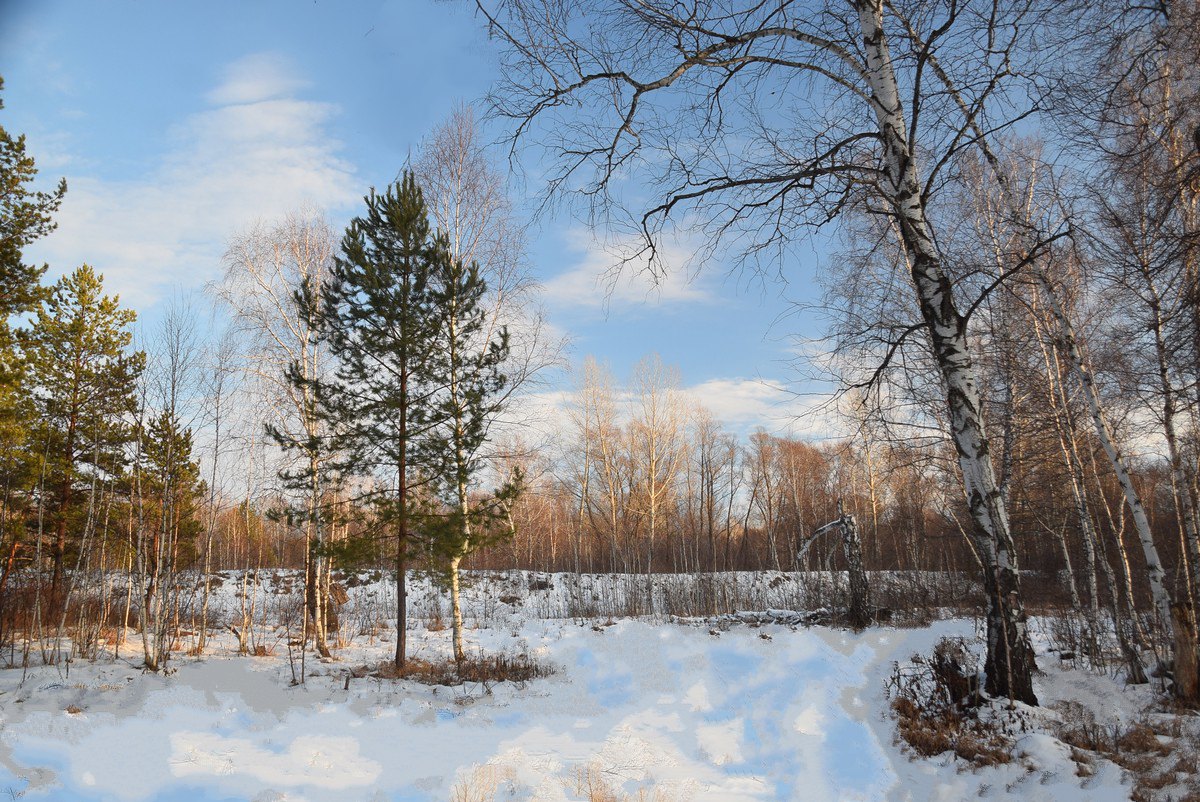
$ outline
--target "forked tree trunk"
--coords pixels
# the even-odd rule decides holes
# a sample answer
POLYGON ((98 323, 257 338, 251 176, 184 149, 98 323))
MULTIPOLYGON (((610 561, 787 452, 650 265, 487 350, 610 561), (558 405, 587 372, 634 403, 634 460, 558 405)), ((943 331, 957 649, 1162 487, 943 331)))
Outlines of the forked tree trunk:
POLYGON ((1195 614, 1190 604, 1178 603, 1171 608, 1175 642, 1174 682, 1173 691, 1176 697, 1183 701, 1193 703, 1200 701, 1200 672, 1198 664, 1198 658, 1195 614))
POLYGON ((1162 395, 1162 411, 1163 429, 1168 451, 1173 499, 1181 523, 1185 560, 1188 570, 1188 600, 1195 605, 1195 595, 1200 593, 1200 522, 1197 518, 1197 507, 1193 484, 1188 476, 1176 424, 1178 415, 1177 390, 1170 376, 1169 351, 1164 333, 1159 295, 1149 270, 1143 270, 1147 290, 1151 300, 1151 328, 1154 335, 1159 384, 1162 395))
POLYGON ((835 530, 841 533, 844 553, 847 559, 849 584, 849 599, 847 613, 847 622, 855 630, 863 629, 871 624, 874 617, 871 605, 870 589, 863 562, 861 542, 854 516, 843 513, 842 501, 838 501, 839 518, 820 527, 811 533, 803 543, 798 543, 795 558, 798 565, 810 548, 824 535, 835 530))

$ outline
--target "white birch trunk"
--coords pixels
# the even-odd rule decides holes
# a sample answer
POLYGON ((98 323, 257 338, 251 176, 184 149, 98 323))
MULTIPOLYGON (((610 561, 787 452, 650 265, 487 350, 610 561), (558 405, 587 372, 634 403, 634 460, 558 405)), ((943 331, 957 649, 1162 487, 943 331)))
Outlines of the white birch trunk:
POLYGON ((865 72, 883 148, 883 161, 890 198, 922 313, 946 389, 950 432, 958 454, 967 501, 976 528, 975 547, 984 568, 984 580, 989 596, 986 672, 987 691, 1036 705, 1031 676, 1036 667, 1020 595, 1018 569, 1009 523, 993 468, 983 421, 977 377, 968 349, 966 323, 955 306, 951 285, 943 270, 925 212, 914 150, 910 144, 899 88, 883 28, 883 0, 858 0, 856 4, 863 41, 865 72))
POLYGON ((1171 597, 1166 584, 1166 575, 1159 556, 1147 516, 1124 455, 1116 443, 1092 376, 1078 343, 1072 324, 1063 307, 1057 291, 1042 269, 1035 269, 1035 277, 1060 330, 1060 345, 1070 361, 1072 370, 1080 384, 1098 437, 1121 487, 1145 558, 1148 581, 1156 615, 1164 633, 1168 631, 1171 624, 1171 597))

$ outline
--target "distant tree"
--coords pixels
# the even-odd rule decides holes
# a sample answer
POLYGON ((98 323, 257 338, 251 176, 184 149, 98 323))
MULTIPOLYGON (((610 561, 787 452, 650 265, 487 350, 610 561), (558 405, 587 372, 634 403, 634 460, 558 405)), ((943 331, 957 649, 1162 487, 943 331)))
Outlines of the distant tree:
POLYGON ((166 558, 173 566, 182 567, 193 563, 199 555, 199 537, 203 529, 199 514, 199 503, 206 490, 194 452, 193 431, 182 425, 177 416, 163 412, 153 418, 144 437, 143 462, 139 468, 146 476, 147 491, 160 514, 156 516, 161 522, 160 534, 166 547, 166 558))
POLYGON ((320 335, 337 365, 332 377, 315 382, 321 413, 337 431, 338 465, 345 472, 373 476, 379 481, 370 496, 377 504, 380 526, 390 527, 394 539, 397 592, 397 635, 395 664, 402 668, 406 654, 406 572, 414 537, 415 492, 429 483, 429 473, 421 470, 420 459, 438 422, 433 373, 439 321, 434 314, 430 283, 438 252, 422 194, 413 175, 408 173, 381 194, 373 191, 365 198, 367 213, 352 220, 342 241, 342 255, 336 259, 318 299, 315 293, 307 293, 305 303, 320 325, 320 335))
POLYGON ((678 370, 665 366, 658 354, 641 359, 634 368, 631 389, 634 395, 632 420, 629 428, 630 436, 633 495, 633 510, 645 521, 646 544, 647 603, 653 613, 653 596, 650 576, 654 566, 656 542, 665 532, 668 513, 674 505, 679 477, 687 458, 686 430, 688 410, 680 392, 678 370))
POLYGON ((26 351, 34 380, 34 396, 45 438, 47 502, 51 524, 52 596, 56 597, 60 587, 76 488, 92 470, 121 463, 124 449, 134 436, 128 419, 135 406, 134 392, 145 364, 145 354, 130 349, 135 312, 121 307, 118 297, 103 294, 103 277, 86 264, 56 282, 49 297, 41 306, 27 336, 26 351))

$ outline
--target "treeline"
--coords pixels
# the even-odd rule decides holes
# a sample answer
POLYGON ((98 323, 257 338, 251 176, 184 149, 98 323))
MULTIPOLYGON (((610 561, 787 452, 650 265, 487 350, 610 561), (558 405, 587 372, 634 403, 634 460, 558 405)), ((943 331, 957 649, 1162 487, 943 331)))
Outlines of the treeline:
MULTIPOLYGON (((476 567, 589 572, 701 572, 739 570, 846 570, 845 557, 838 540, 818 541, 797 560, 799 547, 813 531, 838 517, 839 503, 858 520, 867 570, 979 572, 979 563, 965 530, 970 519, 959 489, 954 450, 942 440, 889 439, 865 424, 852 436, 819 440, 757 432, 741 437, 727 430, 679 386, 676 374, 652 356, 640 362, 628 387, 618 386, 606 369, 589 359, 569 408, 570 423, 556 440, 558 447, 520 461, 531 488, 515 505, 516 537, 481 553, 471 564, 476 567)), ((1030 402, 1004 456, 1012 524, 1024 571, 1033 577, 1027 590, 1038 603, 1057 608, 1110 610, 1115 591, 1122 620, 1151 608, 1135 533, 1123 506, 1125 499, 1098 438, 1083 430, 1068 446, 1079 462, 1068 461, 1055 431, 1055 408, 1030 402), (1067 491, 1078 480, 1079 496, 1067 491)), ((1182 527, 1168 463, 1152 454, 1136 462, 1133 476, 1165 564, 1175 566, 1171 586, 1186 589, 1182 527)), ((860 402, 847 400, 847 413, 862 409, 860 402)), ((1139 428, 1127 437, 1146 437, 1139 428)))
MULTIPOLYGON (((24 265, 21 249, 50 230, 67 185, 47 194, 31 188, 36 172, 20 138, 2 137, 5 186, 2 437, 0 441, 0 644, 57 661, 64 634, 70 653, 90 653, 103 630, 119 644, 130 624, 140 633, 145 666, 159 671, 177 648, 182 620, 200 632, 195 651, 205 650, 213 572, 223 568, 302 567, 306 577, 298 638, 327 657, 333 566, 386 566, 394 571, 402 623, 407 569, 422 568, 443 575, 453 595, 455 659, 464 659, 458 592, 458 567, 472 552, 512 533, 511 504, 524 485, 519 470, 483 475, 492 426, 546 350, 518 261, 520 232, 510 221, 495 173, 485 159, 465 109, 433 135, 422 159, 382 192, 371 191, 339 243, 320 215, 308 211, 237 237, 227 249, 224 278, 208 288, 225 332, 211 322, 211 304, 201 297, 174 298, 135 343, 135 313, 105 291, 102 276, 85 264, 48 286, 41 283, 48 268, 24 265)), ((397 667, 405 662, 404 626, 395 642, 397 667)))

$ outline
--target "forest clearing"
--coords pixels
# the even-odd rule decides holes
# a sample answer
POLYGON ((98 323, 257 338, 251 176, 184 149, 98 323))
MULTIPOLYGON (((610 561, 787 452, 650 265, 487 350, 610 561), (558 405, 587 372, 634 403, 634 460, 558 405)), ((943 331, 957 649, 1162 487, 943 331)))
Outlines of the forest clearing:
MULTIPOLYGON (((277 622, 289 606, 294 628, 302 575, 271 572, 258 579, 256 634, 244 656, 231 632, 214 631, 204 658, 180 656, 164 676, 145 675, 132 643, 114 660, 111 644, 100 643, 93 659, 0 673, 0 702, 5 708, 1 786, 20 798, 99 800, 351 799, 424 800, 653 800, 906 799, 951 800, 1007 794, 1030 800, 1127 800, 1134 784, 1117 764, 1095 753, 1073 753, 1062 732, 1081 725, 1072 703, 1094 714, 1097 731, 1120 733, 1175 717, 1152 712, 1155 692, 1057 658, 1062 644, 1052 622, 1035 618, 1031 626, 1045 672, 1037 686, 1045 709, 994 707, 1010 736, 1009 759, 970 770, 952 754, 915 762, 892 722, 898 669, 945 638, 976 639, 978 621, 962 618, 860 631, 785 622, 823 580, 827 596, 834 578, 771 573, 710 577, 729 597, 760 601, 761 615, 612 617, 644 592, 643 578, 506 572, 475 577, 465 594, 471 654, 510 655, 552 673, 518 681, 469 681, 453 685, 381 675, 395 640, 388 611, 392 583, 357 574, 344 607, 336 661, 309 658, 300 684, 299 649, 288 649, 288 628, 277 622)), ((446 596, 425 582, 414 582, 410 660, 444 663, 451 654, 446 596)), ((1195 759, 1194 732, 1153 753, 1155 771, 1171 777, 1160 790, 1181 795, 1194 792, 1195 774, 1169 771, 1195 759)), ((663 577, 659 603, 685 610, 706 595, 694 587, 703 577, 663 577)), ((214 620, 237 621, 241 618, 240 576, 226 574, 214 600, 214 620)), ((197 634, 181 631, 181 654, 197 634)))
POLYGON ((1200 0, 382 0, 174 3, 0 2, 0 797, 57 800, 395 800, 624 802, 1027 799, 1198 802, 1200 785, 1200 0))

